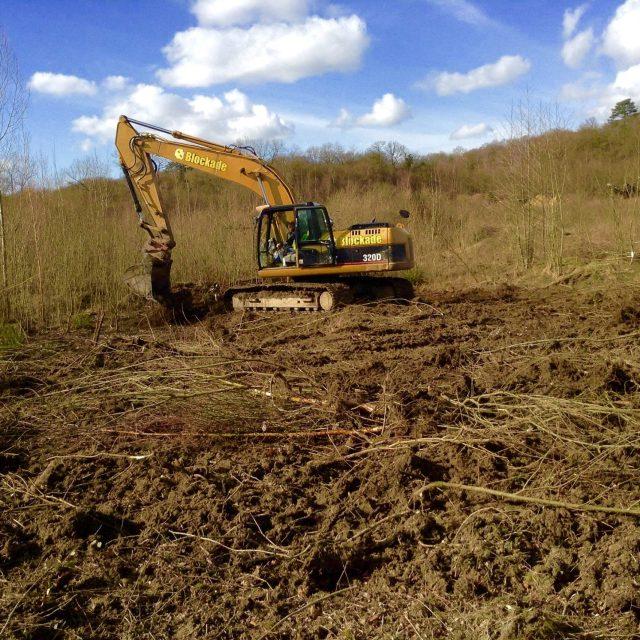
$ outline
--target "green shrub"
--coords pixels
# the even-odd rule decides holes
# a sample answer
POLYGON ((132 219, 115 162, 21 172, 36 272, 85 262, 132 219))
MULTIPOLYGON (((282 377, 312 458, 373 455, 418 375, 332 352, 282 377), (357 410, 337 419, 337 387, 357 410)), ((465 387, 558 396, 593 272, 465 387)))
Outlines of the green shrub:
POLYGON ((14 349, 19 347, 25 342, 25 335, 20 325, 7 323, 3 324, 0 324, 0 350, 14 349))
POLYGON ((80 312, 73 317, 71 323, 73 328, 77 330, 94 330, 94 319, 89 313, 85 312, 80 312))

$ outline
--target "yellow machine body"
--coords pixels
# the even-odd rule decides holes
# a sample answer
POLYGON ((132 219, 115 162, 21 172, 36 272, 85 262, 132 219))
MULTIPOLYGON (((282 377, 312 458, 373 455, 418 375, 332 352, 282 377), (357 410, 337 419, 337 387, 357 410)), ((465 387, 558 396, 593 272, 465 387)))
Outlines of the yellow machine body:
MULTIPOLYGON (((258 277, 272 281, 296 281, 296 291, 303 289, 301 281, 341 282, 341 278, 359 276, 410 269, 414 264, 413 246, 410 234, 400 225, 373 222, 354 225, 347 230, 334 230, 332 220, 324 207, 315 203, 296 203, 292 190, 271 166, 247 149, 222 145, 176 131, 172 131, 121 116, 117 128, 115 142, 124 174, 134 202, 140 225, 149 235, 145 249, 145 265, 143 273, 129 279, 129 283, 138 293, 165 303, 170 303, 172 298, 170 279, 172 251, 176 244, 168 213, 163 208, 158 187, 158 172, 153 157, 160 157, 176 163, 240 185, 253 191, 265 204, 258 208, 256 246, 258 277), (140 133, 134 125, 169 135, 171 140, 149 132, 140 133)), ((298 308, 292 302, 284 308, 298 308)), ((286 290, 280 285, 279 294, 286 290)))

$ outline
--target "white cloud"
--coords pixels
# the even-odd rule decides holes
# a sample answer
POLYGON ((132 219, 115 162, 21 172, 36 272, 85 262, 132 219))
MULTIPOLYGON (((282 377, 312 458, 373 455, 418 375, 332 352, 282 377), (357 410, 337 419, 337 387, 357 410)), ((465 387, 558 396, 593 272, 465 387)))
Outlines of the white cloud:
POLYGON ((581 19, 587 10, 589 5, 585 3, 573 9, 566 9, 563 18, 563 35, 564 39, 570 38, 574 33, 581 19))
POLYGON ((628 66, 640 63, 640 0, 626 0, 616 11, 614 16, 604 31, 602 51, 622 66, 628 66))
MULTIPOLYGON (((616 61, 618 69, 614 78, 607 82, 600 74, 586 73, 576 81, 563 86, 560 93, 560 99, 564 101, 575 102, 582 115, 593 116, 603 119, 609 116, 612 108, 618 101, 630 98, 636 102, 640 101, 640 12, 640 0, 626 0, 621 2, 603 32, 599 51, 616 61)), ((591 28, 574 35, 577 25, 583 14, 585 5, 581 5, 569 17, 565 16, 565 35, 574 36, 563 45, 563 58, 568 66, 577 67, 597 41, 591 28)))
POLYGON ((357 119, 357 125, 364 127, 386 127, 398 124, 406 120, 411 117, 411 112, 405 101, 395 96, 391 93, 387 93, 381 98, 375 101, 370 112, 365 114, 357 119))
POLYGON ((569 83, 563 85, 561 89, 559 97, 562 102, 582 102, 591 100, 603 94, 604 88, 600 81, 602 77, 600 73, 596 72, 589 72, 584 74, 579 80, 569 83))
POLYGON ((469 93, 478 89, 503 85, 512 82, 529 71, 531 67, 530 61, 518 55, 513 56, 504 56, 494 63, 483 65, 466 73, 450 72, 443 72, 430 79, 416 84, 420 88, 434 88, 439 96, 446 96, 458 93, 469 93))
POLYGON ((612 86, 617 90, 635 92, 636 94, 640 92, 640 64, 637 64, 622 71, 618 72, 615 80, 612 86))
POLYGON ((114 76, 109 76, 102 81, 102 85, 106 90, 111 91, 121 91, 127 88, 130 83, 130 79, 126 77, 119 75, 114 76))
POLYGON ((485 12, 477 6, 468 0, 426 0, 431 4, 439 7, 460 21, 476 26, 488 26, 494 23, 492 19, 487 16, 485 12))
POLYGON ((352 71, 359 67, 363 54, 369 43, 365 22, 357 15, 329 19, 313 15, 298 23, 255 24, 248 28, 214 28, 196 27, 176 33, 171 43, 163 49, 171 67, 158 70, 157 76, 163 84, 179 87, 201 87, 233 81, 248 83, 274 81, 291 83, 306 77, 314 76, 333 71, 352 71))
POLYGON ((562 49, 562 56, 566 65, 572 68, 577 68, 581 65, 584 58, 594 45, 595 41, 593 30, 590 28, 580 32, 571 39, 566 41, 562 49))
POLYGON ((584 74, 580 80, 563 86, 560 97, 563 101, 578 102, 582 115, 593 116, 603 119, 609 116, 612 108, 617 102, 629 98, 640 104, 640 63, 617 72, 614 80, 609 83, 604 82, 600 74, 593 72, 584 74))
POLYGON ((32 90, 41 93, 56 96, 79 95, 93 95, 97 92, 97 88, 94 82, 76 76, 57 73, 43 72, 36 72, 31 77, 27 86, 32 90))
POLYGON ((308 0, 195 0, 191 10, 196 17, 200 25, 227 27, 232 25, 245 24, 258 20, 263 22, 276 21, 294 21, 304 17, 308 7, 308 0))
POLYGON ((357 118, 352 115, 347 109, 342 108, 338 116, 330 125, 344 129, 357 127, 366 128, 373 128, 390 127, 405 121, 411 117, 411 110, 402 98, 397 98, 393 93, 387 93, 374 102, 369 112, 357 118))
POLYGON ((225 93, 221 98, 214 95, 197 95, 187 98, 168 92, 156 85, 137 84, 129 94, 108 102, 100 115, 82 116, 72 122, 73 131, 86 135, 88 140, 103 143, 112 141, 119 116, 123 114, 174 130, 179 130, 215 141, 226 143, 244 139, 265 139, 282 138, 292 133, 293 127, 262 104, 253 104, 247 96, 236 89, 225 93))
POLYGON ((483 137, 493 132, 493 128, 484 122, 479 124, 471 125, 467 124, 463 125, 450 134, 450 140, 461 140, 465 139, 483 137))
POLYGON ((340 128, 347 128, 352 127, 355 121, 353 117, 349 111, 345 108, 341 108, 338 117, 330 125, 340 128))
POLYGON ((613 106, 618 102, 625 99, 630 98, 636 102, 636 104, 640 103, 640 64, 636 64, 617 73, 614 81, 602 89, 598 95, 597 101, 590 111, 590 115, 594 115, 601 118, 608 117, 613 106))

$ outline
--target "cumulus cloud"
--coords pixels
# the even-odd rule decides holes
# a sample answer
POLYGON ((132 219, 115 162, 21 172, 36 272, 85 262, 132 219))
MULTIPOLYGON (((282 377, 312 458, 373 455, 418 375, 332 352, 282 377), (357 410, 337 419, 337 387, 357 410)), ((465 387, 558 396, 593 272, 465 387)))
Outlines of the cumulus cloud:
POLYGON ((43 72, 36 72, 31 77, 28 83, 28 87, 33 91, 58 97, 72 95, 94 95, 97 91, 97 87, 94 82, 72 75, 68 75, 59 73, 43 72))
POLYGON ((441 96, 446 96, 458 93, 469 93, 479 89, 503 85, 512 82, 529 71, 531 67, 530 61, 518 55, 513 56, 504 56, 494 63, 483 65, 466 73, 450 72, 443 72, 417 84, 418 88, 435 88, 436 93, 441 96))
POLYGON ((584 74, 581 78, 576 81, 569 83, 563 85, 560 92, 560 100, 564 102, 582 102, 591 100, 603 94, 604 88, 601 81, 602 75, 597 72, 590 72, 584 74))
POLYGON ((275 81, 289 83, 308 77, 335 71, 351 71, 358 68, 369 41, 365 22, 356 15, 335 18, 309 17, 300 22, 257 23, 247 28, 232 27, 228 28, 195 27, 176 33, 171 42, 163 50, 170 66, 157 72, 158 77, 163 84, 178 87, 201 87, 233 81, 248 83, 275 81))
POLYGON ((602 52, 614 59, 620 66, 629 66, 640 63, 640 0, 626 0, 616 11, 614 16, 607 26, 603 35, 602 52))
POLYGON ((562 56, 566 65, 572 68, 578 68, 595 43, 595 37, 592 29, 590 28, 580 32, 570 39, 565 42, 562 49, 562 56))
POLYGON ((391 93, 387 93, 373 103, 370 111, 357 118, 352 115, 347 109, 342 108, 338 116, 330 125, 346 129, 354 127, 372 128, 389 127, 405 121, 411 117, 411 110, 403 99, 397 97, 391 93))
POLYGON ((565 10, 563 18, 563 35, 564 39, 569 39, 575 32, 580 21, 588 9, 588 4, 585 3, 575 8, 565 10))
POLYGON ((305 16, 308 8, 308 0, 196 0, 191 9, 201 26, 216 26, 227 27, 232 25, 245 24, 258 20, 262 22, 279 21, 295 21, 305 16))
POLYGON ((412 116, 409 108, 403 99, 398 98, 391 93, 387 93, 373 104, 371 111, 358 118, 357 125, 364 127, 384 127, 396 125, 406 120, 412 116))
POLYGON ((112 141, 119 116, 123 114, 174 130, 180 130, 191 134, 226 143, 243 139, 272 139, 285 137, 293 132, 293 127, 263 104, 255 104, 243 93, 236 89, 225 93, 220 97, 213 95, 197 95, 187 98, 168 92, 156 85, 138 84, 129 92, 109 102, 100 115, 82 116, 72 122, 72 130, 85 136, 85 147, 88 141, 103 143, 112 141))
MULTIPOLYGON (((561 100, 578 103, 583 114, 597 117, 602 119, 608 117, 612 108, 616 102, 629 98, 635 101, 640 101, 640 24, 640 0, 624 0, 618 7, 603 32, 599 52, 611 58, 617 65, 618 69, 614 77, 607 81, 597 74, 587 73, 576 81, 563 86, 560 95, 561 100)), ((563 46, 563 58, 568 66, 577 67, 597 41, 591 28, 574 35, 578 22, 585 11, 581 11, 568 26, 565 21, 565 35, 569 31, 572 36, 563 46)))
POLYGON ((636 64, 624 70, 618 72, 615 79, 609 88, 610 95, 609 100, 612 106, 618 101, 630 97, 635 100, 640 100, 640 64, 636 64))
POLYGON ((613 81, 596 92, 597 87, 593 87, 596 98, 592 105, 588 110, 589 114, 603 119, 609 116, 614 105, 618 102, 625 99, 630 98, 636 103, 640 103, 640 64, 636 64, 626 69, 619 71, 613 81))
POLYGON ((354 126, 355 120, 350 112, 346 108, 341 108, 338 117, 330 125, 340 128, 348 128, 354 126))
POLYGON ((109 76, 102 81, 102 86, 109 91, 121 91, 125 89, 130 84, 130 79, 126 77, 119 75, 114 76, 109 76))
POLYGON ((438 7, 450 14, 457 19, 462 22, 476 26, 488 26, 494 23, 483 10, 468 0, 427 0, 429 3, 438 7))
POLYGON ((612 108, 619 101, 629 98, 640 104, 640 63, 617 72, 615 78, 610 82, 606 82, 599 73, 587 73, 577 81, 563 86, 560 96, 562 100, 578 103, 583 114, 603 119, 609 116, 612 108))
POLYGON ((486 123, 482 122, 477 124, 467 124, 463 125, 450 134, 450 140, 459 140, 483 137, 493 132, 493 128, 486 123))

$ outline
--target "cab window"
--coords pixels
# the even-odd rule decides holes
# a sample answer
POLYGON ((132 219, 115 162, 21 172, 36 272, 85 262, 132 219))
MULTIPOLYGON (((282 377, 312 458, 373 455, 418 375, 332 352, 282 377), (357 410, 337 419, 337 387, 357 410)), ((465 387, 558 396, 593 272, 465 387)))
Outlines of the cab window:
POLYGON ((329 228, 326 220, 324 208, 314 207, 312 208, 301 208, 297 210, 297 219, 298 237, 301 243, 309 242, 312 243, 329 239, 329 228))

